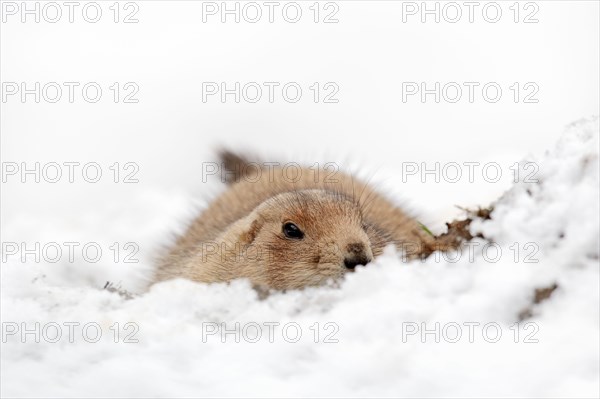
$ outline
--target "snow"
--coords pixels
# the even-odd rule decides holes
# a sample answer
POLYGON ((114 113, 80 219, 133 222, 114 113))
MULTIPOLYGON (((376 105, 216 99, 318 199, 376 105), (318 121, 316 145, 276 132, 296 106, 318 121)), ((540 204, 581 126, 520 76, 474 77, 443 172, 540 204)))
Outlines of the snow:
POLYGON ((2 395, 9 397, 190 397, 207 396, 298 397, 302 396, 337 397, 599 397, 599 212, 598 117, 574 123, 545 155, 523 160, 538 165, 537 183, 518 182, 496 202, 492 220, 474 221, 471 232, 480 232, 502 250, 499 257, 483 238, 472 242, 472 258, 465 250, 453 260, 438 254, 424 261, 403 262, 392 249, 371 264, 348 276, 341 285, 277 293, 260 300, 246 281, 207 285, 177 279, 146 288, 153 272, 153 259, 193 213, 193 199, 183 193, 148 190, 126 202, 107 203, 76 222, 46 213, 12 218, 2 225, 3 241, 31 242, 97 241, 105 253, 97 263, 86 262, 76 250, 73 263, 64 256, 56 263, 8 255, 1 271, 2 349, 2 395), (110 246, 114 243, 139 242, 138 263, 114 262, 110 246), (532 306, 534 291, 557 283, 558 287, 549 299, 532 306), (108 280, 137 295, 131 299, 102 288, 108 280), (97 323, 103 334, 96 343, 94 325, 82 334, 85 323, 97 323), (519 322, 519 313, 531 307, 532 317, 519 322), (34 333, 23 334, 24 327, 33 331, 39 322, 39 343, 34 333), (62 337, 50 343, 59 327, 62 337), (69 333, 69 322, 81 323, 69 333), (110 224, 97 223, 104 220, 118 221, 110 224), (463 334, 455 339, 457 327, 463 334), (296 331, 303 333, 295 343, 296 331), (238 322, 241 333, 233 332, 238 322), (262 335, 256 340, 257 325, 262 335))

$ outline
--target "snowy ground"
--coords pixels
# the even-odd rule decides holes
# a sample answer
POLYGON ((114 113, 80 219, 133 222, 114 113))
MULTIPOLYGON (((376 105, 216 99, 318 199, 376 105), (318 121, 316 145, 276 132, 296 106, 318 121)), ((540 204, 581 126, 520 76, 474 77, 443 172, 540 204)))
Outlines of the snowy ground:
MULTIPOLYGON (((573 124, 543 157, 525 160, 539 165, 535 183, 518 182, 496 202, 492 220, 474 222, 472 228, 497 244, 483 251, 486 241, 479 239, 472 244, 472 258, 467 250, 453 259, 431 257, 425 262, 402 263, 392 251, 350 276, 339 288, 325 287, 273 295, 261 301, 245 281, 208 286, 181 280, 162 283, 143 291, 152 270, 150 250, 141 250, 138 263, 113 262, 111 253, 95 264, 80 259, 51 263, 9 256, 2 268, 2 396, 38 397, 294 396, 497 397, 599 397, 599 202, 598 118, 573 124), (139 295, 131 299, 101 288, 108 279, 139 295), (549 299, 532 306, 534 291, 557 285, 549 299), (519 322, 519 314, 528 308, 532 316, 519 322), (23 329, 35 330, 38 323, 39 337, 23 329), (96 342, 97 328, 102 334, 96 342)), ((111 218, 123 221, 101 232, 112 240, 136 229, 144 248, 156 248, 165 242, 165 226, 172 226, 190 200, 182 196, 155 192, 119 205, 98 209, 77 225, 67 225, 58 218, 18 219, 2 226, 2 235, 19 241, 59 241, 76 231, 79 237, 98 237, 98 221, 111 218), (157 205, 167 210, 156 215, 150 211, 157 205)))

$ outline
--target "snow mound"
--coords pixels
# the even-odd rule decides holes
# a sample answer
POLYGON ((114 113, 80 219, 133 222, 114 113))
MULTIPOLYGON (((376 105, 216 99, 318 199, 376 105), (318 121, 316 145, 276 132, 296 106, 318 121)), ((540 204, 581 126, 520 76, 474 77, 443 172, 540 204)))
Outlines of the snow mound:
MULTIPOLYGON (((116 264, 107 257, 95 264, 34 262, 8 256, 2 267, 2 395, 13 397, 205 397, 209 396, 248 397, 331 396, 342 397, 599 397, 600 280, 599 271, 599 136, 598 117, 571 125, 554 149, 538 159, 523 160, 518 183, 495 203, 491 220, 474 220, 470 231, 483 235, 455 254, 435 254, 424 261, 402 262, 399 255, 391 250, 369 265, 348 276, 340 287, 325 287, 275 294, 260 300, 245 280, 211 286, 175 279, 142 291, 152 271, 152 251, 141 251, 139 264, 116 264), (130 299, 115 290, 102 289, 107 279, 139 294, 130 299), (537 298, 536 289, 552 293, 546 298, 537 298)), ((106 245, 134 229, 147 249, 164 244, 164 228, 188 203, 186 198, 155 192, 136 199, 122 211, 112 206, 94 212, 82 225, 71 225, 56 218, 16 219, 3 227, 3 236, 18 241, 43 241, 50 225, 65 236, 88 236, 104 220, 125 220, 119 227, 105 227, 106 245), (160 216, 151 210, 154 206, 169 210, 160 216)))

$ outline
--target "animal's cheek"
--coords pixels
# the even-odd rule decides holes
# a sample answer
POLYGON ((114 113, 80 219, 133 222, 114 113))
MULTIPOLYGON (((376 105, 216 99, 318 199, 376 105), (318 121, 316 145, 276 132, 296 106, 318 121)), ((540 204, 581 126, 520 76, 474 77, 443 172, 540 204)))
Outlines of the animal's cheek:
POLYGON ((267 257, 266 250, 263 246, 256 243, 248 245, 243 248, 243 255, 244 259, 248 262, 259 263, 267 257))
POLYGON ((340 265, 343 258, 343 253, 341 249, 337 244, 333 243, 325 243, 327 244, 322 244, 318 247, 316 252, 318 255, 319 263, 326 264, 334 263, 340 265))
POLYGON ((315 263, 316 267, 316 272, 321 276, 329 278, 336 278, 342 275, 344 270, 342 266, 343 264, 343 254, 337 245, 330 245, 319 251, 318 258, 315 263))
POLYGON ((339 262, 320 263, 318 266, 318 275, 325 277, 338 277, 343 275, 344 271, 339 262))

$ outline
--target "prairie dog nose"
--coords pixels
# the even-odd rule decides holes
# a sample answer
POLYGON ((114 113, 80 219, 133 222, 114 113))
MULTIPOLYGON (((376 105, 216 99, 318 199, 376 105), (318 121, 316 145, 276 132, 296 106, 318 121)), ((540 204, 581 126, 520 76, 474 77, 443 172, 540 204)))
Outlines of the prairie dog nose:
POLYGON ((352 243, 347 245, 346 250, 346 254, 344 260, 344 265, 347 269, 352 270, 358 265, 365 265, 371 261, 373 257, 371 249, 363 243, 352 243))

